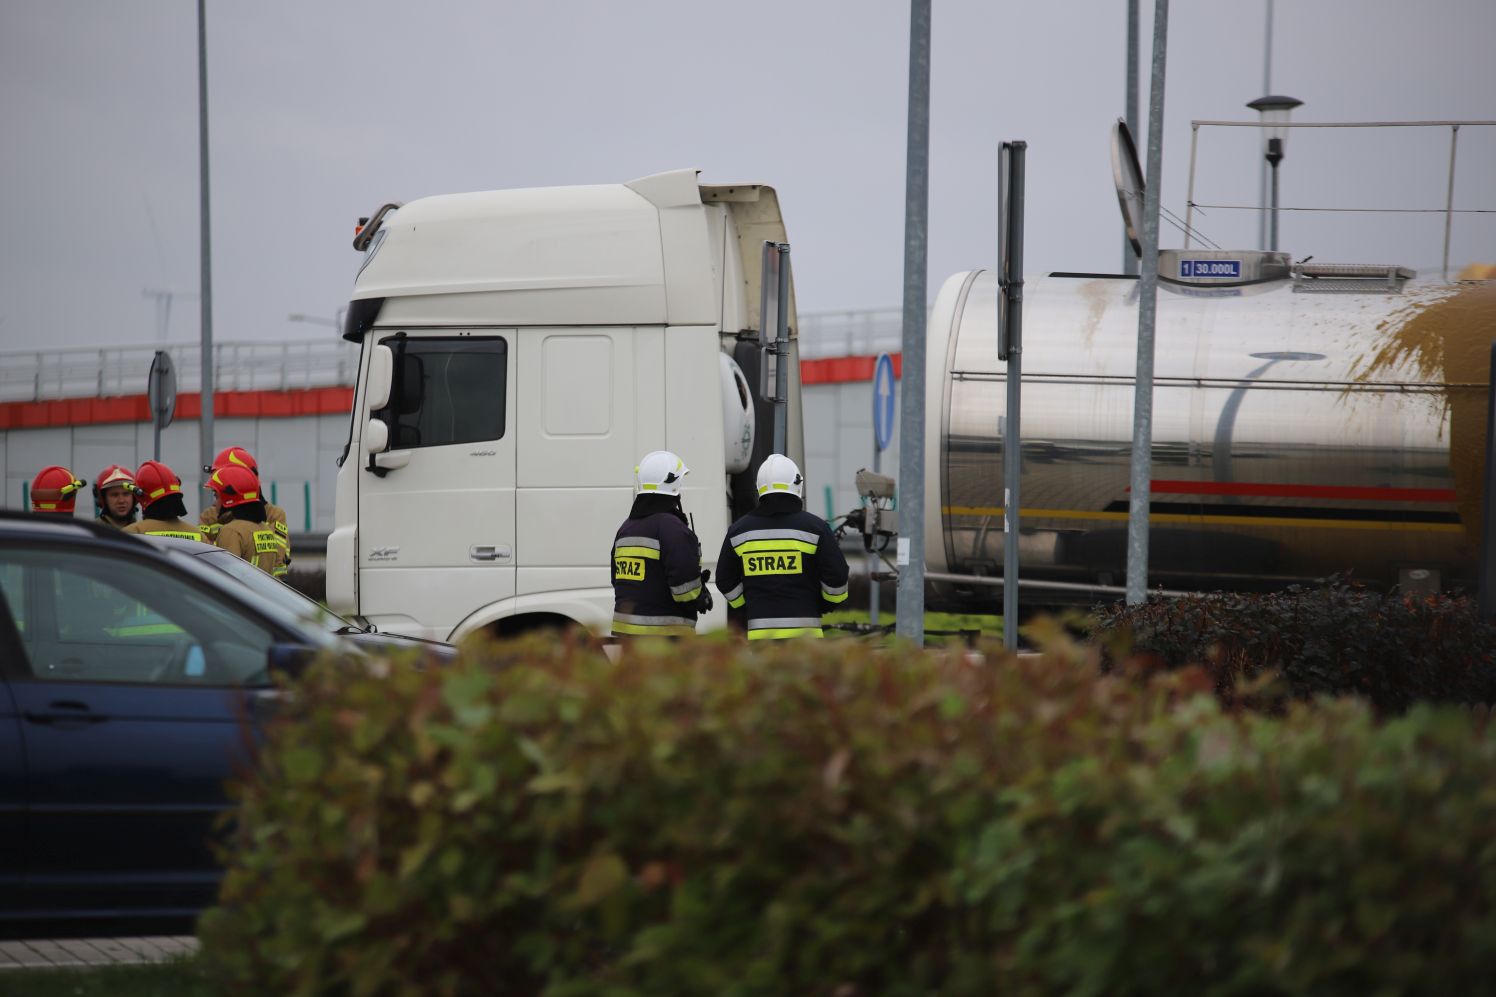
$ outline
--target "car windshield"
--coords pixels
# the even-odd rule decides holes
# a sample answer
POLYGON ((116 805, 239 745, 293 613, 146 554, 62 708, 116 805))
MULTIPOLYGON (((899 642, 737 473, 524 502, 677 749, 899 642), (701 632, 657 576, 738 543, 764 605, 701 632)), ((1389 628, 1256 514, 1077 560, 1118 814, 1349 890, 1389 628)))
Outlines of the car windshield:
POLYGON ((217 549, 194 553, 194 559, 226 573, 245 586, 250 593, 294 614, 300 619, 317 624, 320 628, 332 633, 347 632, 359 629, 299 591, 273 577, 227 550, 217 549))

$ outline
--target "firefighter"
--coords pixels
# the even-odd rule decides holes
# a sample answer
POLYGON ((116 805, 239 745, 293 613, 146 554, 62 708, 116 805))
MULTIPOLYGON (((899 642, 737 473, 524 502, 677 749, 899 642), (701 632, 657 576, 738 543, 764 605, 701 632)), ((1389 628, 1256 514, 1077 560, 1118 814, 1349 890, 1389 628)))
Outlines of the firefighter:
POLYGON ((140 500, 142 519, 123 528, 128 533, 168 536, 201 541, 205 539, 200 530, 184 520, 187 514, 180 479, 166 464, 154 460, 146 460, 135 473, 135 487, 140 500))
POLYGON ((114 463, 99 473, 93 486, 93 493, 99 522, 121 529, 135 523, 138 498, 135 487, 135 477, 129 469, 114 463))
POLYGON ((822 638, 821 615, 847 600, 849 566, 826 521, 803 509, 803 477, 791 458, 773 453, 762 464, 757 475, 758 505, 729 528, 717 563, 718 585, 732 610, 744 610, 748 640, 799 637, 822 638))
POLYGON ((288 572, 288 560, 280 536, 266 519, 266 509, 259 493, 260 484, 257 476, 247 468, 239 465, 227 465, 214 470, 210 483, 220 506, 229 519, 219 527, 214 543, 270 574, 279 578, 288 572))
POLYGON ((683 477, 690 471, 676 454, 668 451, 655 451, 643 456, 635 470, 635 497, 628 517, 617 531, 612 549, 613 585, 616 600, 611 632, 616 636, 681 636, 694 634, 698 615, 710 610, 713 602, 705 584, 710 573, 701 570, 701 546, 683 511, 680 497, 683 477))
POLYGON ((70 470, 61 466, 53 465, 45 468, 37 474, 30 486, 30 504, 32 513, 51 517, 72 518, 76 504, 76 495, 87 483, 83 480, 76 478, 70 470))
MULTIPOLYGON (((204 487, 210 490, 214 488, 211 475, 220 468, 234 466, 248 469, 258 480, 259 474, 257 463, 252 454, 242 447, 230 446, 220 451, 211 465, 203 467, 204 472, 210 475, 210 480, 204 487)), ((287 518, 283 508, 264 501, 267 520, 284 547, 286 564, 290 563, 290 545, 287 518)), ((216 503, 205 508, 200 515, 199 526, 212 542, 221 526, 232 519, 227 510, 216 503)))

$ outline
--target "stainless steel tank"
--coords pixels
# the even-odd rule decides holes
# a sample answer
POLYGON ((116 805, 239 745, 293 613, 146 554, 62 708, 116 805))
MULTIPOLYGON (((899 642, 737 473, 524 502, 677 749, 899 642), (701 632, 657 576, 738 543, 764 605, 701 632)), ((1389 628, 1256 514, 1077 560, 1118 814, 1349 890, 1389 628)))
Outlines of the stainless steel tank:
MULTIPOLYGON (((1267 264, 1256 283, 1216 279, 1159 283, 1151 494, 1150 585, 1194 589, 1273 587, 1344 571, 1377 585, 1472 586, 1475 576, 1485 439, 1489 348, 1496 335, 1496 282, 1426 283, 1391 269, 1380 280, 1353 269, 1286 271, 1267 264)), ((1020 556, 1022 573, 1029 578, 1118 586, 1124 581, 1137 322, 1137 279, 1053 274, 1027 281, 1025 293, 1020 556)), ((1005 365, 996 360, 996 275, 974 270, 951 277, 940 291, 929 325, 926 473, 931 500, 925 526, 928 570, 968 575, 1000 575, 1002 562, 1002 429, 1005 365)), ((1161 272, 1178 277, 1185 262, 1161 253, 1161 272)))

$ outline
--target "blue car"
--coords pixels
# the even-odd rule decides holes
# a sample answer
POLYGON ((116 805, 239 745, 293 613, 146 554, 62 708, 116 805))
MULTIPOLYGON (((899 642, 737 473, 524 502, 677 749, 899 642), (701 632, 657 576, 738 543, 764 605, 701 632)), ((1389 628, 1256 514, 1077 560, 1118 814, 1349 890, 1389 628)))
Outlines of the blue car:
POLYGON ((55 936, 103 930, 132 932, 180 929, 214 899, 220 872, 212 851, 217 822, 228 806, 224 782, 251 762, 256 720, 273 706, 272 667, 291 669, 318 650, 349 648, 349 638, 384 647, 400 639, 343 630, 313 602, 245 584, 203 557, 160 548, 140 538, 81 521, 0 513, 0 937, 55 936))

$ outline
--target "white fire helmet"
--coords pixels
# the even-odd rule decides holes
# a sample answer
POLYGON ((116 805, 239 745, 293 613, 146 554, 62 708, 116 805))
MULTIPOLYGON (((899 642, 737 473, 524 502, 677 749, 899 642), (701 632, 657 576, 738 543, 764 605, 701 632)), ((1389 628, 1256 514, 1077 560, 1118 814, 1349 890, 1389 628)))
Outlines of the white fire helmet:
POLYGON ((803 500, 804 479, 794 461, 782 454, 771 454, 764 460, 757 474, 757 491, 760 496, 776 493, 787 492, 803 500))
POLYGON ((679 496, 681 492, 681 482, 689 470, 677 455, 669 451, 654 451, 645 455, 635 468, 636 494, 657 494, 679 496))

